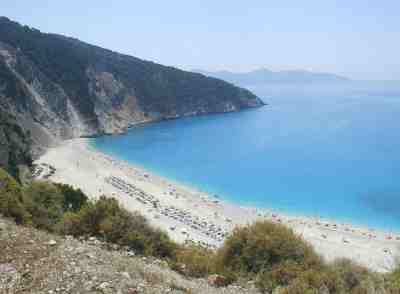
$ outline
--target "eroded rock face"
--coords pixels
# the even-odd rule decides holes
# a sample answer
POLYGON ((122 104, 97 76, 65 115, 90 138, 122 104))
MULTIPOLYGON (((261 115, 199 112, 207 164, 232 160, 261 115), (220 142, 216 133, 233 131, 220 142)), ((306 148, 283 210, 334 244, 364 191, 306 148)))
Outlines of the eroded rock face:
MULTIPOLYGON (((121 132, 130 126, 137 123, 205 114, 237 111, 245 108, 262 106, 263 102, 249 91, 234 86, 226 82, 194 73, 187 72, 120 54, 59 35, 47 34, 11 21, 6 18, 0 18, 0 105, 4 111, 14 116, 18 125, 26 132, 30 133, 32 139, 33 153, 38 155, 45 148, 65 139, 109 133, 121 132)), ((9 150, 2 145, 0 149, 3 153, 9 150)))
POLYGON ((98 99, 95 100, 95 112, 98 119, 99 127, 104 133, 112 133, 124 131, 131 124, 152 119, 146 118, 144 113, 138 103, 134 89, 125 87, 111 72, 99 72, 91 68, 86 71, 89 78, 89 93, 98 99))

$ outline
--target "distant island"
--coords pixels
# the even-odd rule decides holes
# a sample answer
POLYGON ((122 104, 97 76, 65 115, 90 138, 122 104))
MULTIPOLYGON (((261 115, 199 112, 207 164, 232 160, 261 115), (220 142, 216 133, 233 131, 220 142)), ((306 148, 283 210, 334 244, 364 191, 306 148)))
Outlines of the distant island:
POLYGON ((301 70, 274 71, 264 68, 248 72, 215 71, 206 71, 198 69, 192 70, 207 76, 221 79, 237 85, 257 85, 273 83, 291 84, 318 83, 336 83, 349 82, 352 80, 346 77, 330 73, 324 73, 301 70))

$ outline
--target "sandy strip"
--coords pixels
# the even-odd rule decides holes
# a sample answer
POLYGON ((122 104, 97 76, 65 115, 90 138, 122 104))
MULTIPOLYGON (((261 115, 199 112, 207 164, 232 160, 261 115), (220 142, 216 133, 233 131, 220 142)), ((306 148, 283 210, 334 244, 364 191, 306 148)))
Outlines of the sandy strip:
POLYGON ((349 258, 376 271, 384 272, 390 270, 395 264, 399 255, 400 241, 400 235, 393 235, 384 232, 354 227, 349 224, 344 224, 318 220, 306 217, 292 217, 276 212, 266 212, 251 208, 240 207, 224 202, 191 188, 172 182, 139 168, 113 158, 95 150, 89 145, 87 139, 75 139, 63 142, 60 146, 51 149, 34 163, 40 167, 38 178, 42 178, 47 174, 51 181, 69 184, 83 190, 86 194, 95 199, 102 195, 116 198, 129 210, 138 210, 149 219, 152 224, 168 232, 173 239, 179 242, 194 241, 213 247, 217 247, 222 243, 224 236, 230 232, 235 226, 252 222, 257 219, 265 219, 286 224, 292 228, 306 240, 310 242, 321 255, 328 261, 342 257, 349 258), (53 171, 49 166, 56 168, 53 171))

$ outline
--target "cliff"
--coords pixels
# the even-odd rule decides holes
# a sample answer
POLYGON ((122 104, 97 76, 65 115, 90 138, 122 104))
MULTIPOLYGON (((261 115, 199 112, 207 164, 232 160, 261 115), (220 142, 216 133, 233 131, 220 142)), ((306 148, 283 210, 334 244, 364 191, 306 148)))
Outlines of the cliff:
MULTIPOLYGON (((87 44, 75 39, 59 35, 43 33, 35 29, 13 22, 5 17, 0 17, 0 97, 2 109, 14 117, 23 134, 31 133, 33 150, 35 154, 58 141, 70 138, 120 132, 132 125, 143 122, 204 114, 237 111, 245 108, 262 106, 263 102, 249 91, 220 80, 139 59, 87 44)), ((8 143, 1 145, 2 152, 8 152, 8 143)))

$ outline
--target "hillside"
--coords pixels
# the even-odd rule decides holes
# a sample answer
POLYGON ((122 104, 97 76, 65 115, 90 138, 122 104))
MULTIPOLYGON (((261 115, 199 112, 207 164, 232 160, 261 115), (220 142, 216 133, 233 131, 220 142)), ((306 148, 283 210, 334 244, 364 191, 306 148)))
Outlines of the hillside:
MULTIPOLYGON (((195 115, 236 111, 246 108, 262 106, 263 102, 251 92, 215 78, 209 78, 197 73, 188 72, 132 57, 87 44, 76 39, 54 34, 47 34, 1 17, 0 22, 0 97, 2 108, 14 116, 22 130, 31 134, 34 153, 40 153, 42 149, 60 140, 77 137, 119 132, 137 123, 195 115)), ((9 143, 1 145, 1 152, 9 153, 9 143)))
POLYGON ((198 70, 193 70, 196 72, 201 73, 207 76, 218 78, 238 85, 244 85, 248 86, 263 85, 272 83, 277 84, 298 84, 341 83, 350 81, 348 78, 330 73, 322 73, 303 70, 275 71, 273 71, 266 69, 253 70, 255 71, 239 73, 224 71, 216 71, 214 72, 198 70))
POLYGON ((243 293, 260 293, 254 289, 245 289, 236 285, 218 289, 209 285, 206 279, 189 279, 169 269, 165 262, 154 258, 135 256, 132 251, 123 250, 117 246, 111 246, 94 238, 79 241, 69 237, 64 238, 33 229, 16 225, 12 222, 0 217, 0 249, 3 254, 0 257, 0 293, 126 293, 130 294, 141 293, 157 293, 161 294, 168 293, 205 293, 209 294, 226 293, 236 294, 243 293))

